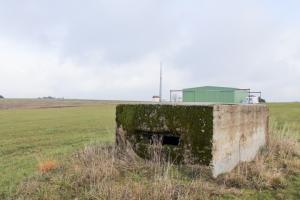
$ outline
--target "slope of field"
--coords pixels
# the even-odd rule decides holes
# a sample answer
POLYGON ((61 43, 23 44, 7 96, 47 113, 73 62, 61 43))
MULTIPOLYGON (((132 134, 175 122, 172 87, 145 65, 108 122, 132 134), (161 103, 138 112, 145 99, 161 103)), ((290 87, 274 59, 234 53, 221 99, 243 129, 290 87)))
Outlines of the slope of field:
POLYGON ((5 196, 13 191, 18 183, 25 177, 31 175, 36 171, 36 167, 39 160, 49 159, 60 160, 61 156, 70 153, 88 143, 95 142, 113 142, 114 114, 114 105, 110 104, 100 104, 96 106, 90 106, 66 108, 36 109, 18 109, 0 110, 0 199, 4 199, 5 196))
POLYGON ((79 100, 73 99, 75 100, 65 99, 15 99, 0 99, 0 110, 7 109, 19 109, 42 108, 57 108, 74 107, 89 106, 93 106, 102 105, 103 103, 108 104, 115 104, 121 102, 119 101, 99 100, 79 100))

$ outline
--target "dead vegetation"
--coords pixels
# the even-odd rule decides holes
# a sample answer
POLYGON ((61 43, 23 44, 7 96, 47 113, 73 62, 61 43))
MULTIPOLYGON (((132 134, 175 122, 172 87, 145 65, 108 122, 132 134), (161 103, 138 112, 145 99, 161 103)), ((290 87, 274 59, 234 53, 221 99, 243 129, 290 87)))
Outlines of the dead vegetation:
POLYGON ((152 155, 150 160, 142 160, 129 148, 125 151, 119 151, 112 146, 108 145, 88 146, 78 152, 69 160, 58 168, 47 173, 38 174, 24 182, 19 187, 14 199, 131 199, 216 199, 229 194, 237 196, 243 195, 241 189, 247 188, 257 190, 272 190, 287 187, 287 177, 300 172, 300 150, 298 141, 287 136, 288 127, 284 127, 280 129, 273 127, 271 130, 269 145, 261 151, 253 162, 247 163, 242 163, 231 172, 220 176, 216 179, 212 178, 207 168, 199 165, 187 165, 183 166, 175 165, 162 159, 161 155, 161 145, 155 142, 152 147, 152 155))
POLYGON ((54 160, 45 160, 47 161, 43 161, 38 164, 38 171, 42 173, 46 173, 50 171, 54 170, 59 167, 58 166, 58 165, 56 161, 54 160))

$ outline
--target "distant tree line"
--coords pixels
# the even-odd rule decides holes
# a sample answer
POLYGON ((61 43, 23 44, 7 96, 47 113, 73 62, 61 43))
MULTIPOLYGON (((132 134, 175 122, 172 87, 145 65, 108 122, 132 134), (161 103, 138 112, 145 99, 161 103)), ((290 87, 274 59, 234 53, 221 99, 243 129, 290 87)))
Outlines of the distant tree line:
POLYGON ((63 98, 58 98, 51 96, 47 96, 43 97, 38 97, 38 99, 56 99, 61 100, 65 98, 61 97, 63 98))
POLYGON ((0 99, 4 99, 4 96, 0 95, 0 99))
POLYGON ((55 99, 55 97, 50 96, 47 96, 43 97, 39 97, 39 99, 55 99))

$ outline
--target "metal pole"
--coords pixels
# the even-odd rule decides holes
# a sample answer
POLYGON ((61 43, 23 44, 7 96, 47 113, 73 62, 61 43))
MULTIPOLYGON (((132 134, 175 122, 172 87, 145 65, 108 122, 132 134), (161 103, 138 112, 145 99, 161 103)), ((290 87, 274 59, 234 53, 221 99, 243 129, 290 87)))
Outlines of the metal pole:
POLYGON ((250 97, 251 93, 251 90, 249 88, 248 95, 248 104, 250 104, 250 100, 251 96, 250 97))
POLYGON ((161 103, 162 99, 162 62, 160 62, 160 82, 159 95, 160 99, 159 100, 161 103))

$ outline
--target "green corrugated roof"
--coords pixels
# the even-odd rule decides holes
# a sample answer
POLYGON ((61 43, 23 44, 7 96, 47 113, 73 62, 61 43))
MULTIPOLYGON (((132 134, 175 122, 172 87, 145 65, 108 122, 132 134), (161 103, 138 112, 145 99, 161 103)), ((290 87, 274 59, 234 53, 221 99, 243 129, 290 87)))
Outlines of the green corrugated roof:
POLYGON ((201 86, 203 87, 198 87, 188 88, 182 89, 185 90, 189 90, 200 89, 215 90, 236 90, 239 88, 226 87, 212 86, 201 86))

